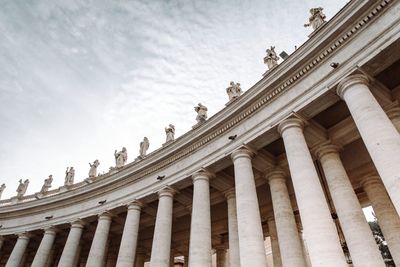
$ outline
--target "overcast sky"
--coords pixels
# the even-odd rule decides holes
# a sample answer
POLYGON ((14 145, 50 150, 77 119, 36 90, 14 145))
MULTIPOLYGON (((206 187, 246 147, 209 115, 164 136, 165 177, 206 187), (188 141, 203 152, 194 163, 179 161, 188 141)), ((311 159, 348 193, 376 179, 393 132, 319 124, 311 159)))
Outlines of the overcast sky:
POLYGON ((8 185, 2 197, 14 196, 19 179, 31 179, 27 194, 31 194, 40 190, 43 181, 51 173, 54 177, 53 188, 63 185, 66 166, 74 166, 76 170, 75 182, 81 181, 88 176, 89 163, 99 158, 100 164, 98 171, 102 172, 114 165, 114 150, 127 146, 129 163, 137 157, 140 142, 146 135, 150 141, 150 151, 158 149, 165 140, 164 127, 170 123, 176 124, 177 137, 188 131, 196 122, 193 107, 200 102, 209 107, 209 116, 222 109, 228 100, 225 90, 231 80, 242 83, 242 89, 246 90, 260 79, 267 68, 263 63, 266 47, 275 45, 278 53, 284 50, 289 53, 306 41, 312 29, 302 27, 308 20, 310 7, 323 6, 328 20, 346 4, 346 0, 327 1, 317 0, 259 0, 249 1, 229 0, 135 1, 121 0, 116 1, 102 0, 0 0, 0 183, 8 185))

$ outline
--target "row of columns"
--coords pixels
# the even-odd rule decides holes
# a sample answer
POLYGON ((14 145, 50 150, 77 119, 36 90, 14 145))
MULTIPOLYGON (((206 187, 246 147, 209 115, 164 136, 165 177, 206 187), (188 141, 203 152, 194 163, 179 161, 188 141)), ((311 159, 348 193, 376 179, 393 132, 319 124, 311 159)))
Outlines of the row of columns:
MULTIPOLYGON (((367 80, 364 76, 356 75, 345 79, 338 85, 338 93, 346 102, 374 163, 385 185, 378 185, 381 179, 370 177, 363 185, 380 220, 381 226, 396 262, 400 263, 400 225, 398 213, 400 209, 400 178, 400 135, 368 89, 367 80), (389 206, 391 196, 393 206, 389 206), (385 187, 389 193, 387 197, 385 187)), ((347 267, 335 225, 309 149, 303 133, 304 122, 297 118, 290 118, 280 123, 278 130, 282 137, 285 147, 286 155, 312 266, 347 267)), ((232 267, 246 266, 259 267, 267 266, 262 225, 251 159, 253 155, 252 151, 244 147, 234 151, 231 156, 234 165, 235 189, 227 192, 229 239, 229 259, 232 267)), ((328 142, 316 148, 315 153, 321 164, 335 208, 355 266, 385 267, 348 176, 339 157, 338 147, 328 142)), ((265 175, 270 186, 275 222, 268 222, 271 235, 275 266, 307 266, 287 188, 285 171, 274 169, 265 175)), ((193 192, 192 215, 189 249, 189 267, 211 267, 211 225, 209 180, 213 178, 213 174, 203 170, 193 175, 193 192)), ((174 188, 166 187, 158 192, 159 200, 150 261, 150 267, 170 267, 174 188)), ((129 205, 117 261, 117 267, 134 267, 141 209, 142 205, 138 200, 129 205)), ((102 266, 112 215, 108 212, 99 215, 97 227, 87 261, 87 266, 102 266)), ((79 220, 72 223, 69 235, 58 265, 62 267, 72 267, 75 261, 84 224, 79 220)), ((56 232, 53 228, 48 228, 45 232, 32 266, 44 266, 55 238, 56 232)), ((18 267, 29 240, 29 234, 21 234, 5 267, 18 267)), ((222 264, 226 256, 219 251, 218 261, 222 264)))

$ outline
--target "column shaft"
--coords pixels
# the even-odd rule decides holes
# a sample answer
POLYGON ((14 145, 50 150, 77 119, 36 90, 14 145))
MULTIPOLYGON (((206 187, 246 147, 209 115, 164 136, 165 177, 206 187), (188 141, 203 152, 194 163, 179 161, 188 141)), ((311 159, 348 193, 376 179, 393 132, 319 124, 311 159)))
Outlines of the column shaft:
POLYGON ((309 249, 310 258, 313 266, 338 267, 347 267, 347 266, 334 223, 317 173, 302 131, 303 122, 296 118, 284 120, 280 125, 278 129, 282 136, 284 143, 288 162, 297 202, 303 226, 309 249))
POLYGON ((138 200, 128 205, 128 209, 125 223, 120 245, 116 266, 117 267, 133 267, 136 251, 137 243, 139 228, 140 216, 142 204, 138 200))
POLYGON ((226 249, 222 248, 218 248, 217 250, 216 248, 216 267, 226 267, 226 249))
POLYGON ((33 261, 31 267, 45 267, 48 260, 49 260, 49 256, 52 250, 53 245, 56 235, 56 230, 53 228, 47 228, 49 229, 45 229, 45 230, 42 240, 36 253, 33 261))
POLYGON ((107 243, 109 231, 111 224, 111 215, 108 213, 104 213, 99 216, 97 225, 95 233, 87 260, 86 267, 101 267, 104 263, 105 254, 107 243))
POLYGON ((273 266, 276 267, 282 267, 281 255, 280 251, 279 244, 276 227, 275 220, 270 218, 267 222, 268 222, 269 236, 270 236, 272 253, 273 259, 273 266))
POLYGON ((60 259, 58 265, 58 267, 74 267, 78 253, 79 243, 80 245, 80 239, 83 231, 84 225, 85 224, 81 221, 78 221, 71 223, 71 226, 69 234, 65 245, 60 259))
POLYGON ((193 191, 192 214, 189 249, 189 267, 212 267, 211 226, 210 201, 209 181, 211 174, 204 172, 198 172, 192 176, 193 180, 193 191))
POLYGON ((385 267, 383 260, 369 226, 364 215, 360 204, 341 161, 338 152, 338 148, 332 145, 325 145, 318 148, 317 153, 323 169, 331 196, 338 216, 341 227, 347 243, 352 260, 355 266, 385 267))
POLYGON ((297 227, 292 208, 288 191, 286 184, 285 173, 279 170, 276 170, 268 174, 269 183, 274 213, 275 222, 278 236, 281 260, 283 266, 290 266, 305 267, 305 262, 297 227))
POLYGON ((23 233, 18 235, 18 239, 8 260, 5 267, 19 267, 19 266, 22 261, 25 252, 29 242, 30 237, 27 233, 23 233))
POLYGON ((387 243, 392 256, 396 266, 400 266, 400 219, 390 199, 380 178, 376 176, 366 177, 362 183, 364 191, 365 191, 370 201, 378 221, 380 227, 387 243))
POLYGON ((264 243, 264 238, 256 189, 251 160, 252 154, 247 148, 242 148, 233 152, 231 156, 234 164, 235 182, 236 200, 238 224, 239 245, 240 251, 240 260, 241 266, 264 267, 267 265, 266 255, 264 243))
POLYGON ((400 135, 397 130, 375 98, 372 94, 368 87, 368 78, 363 75, 352 75, 344 79, 339 83, 337 91, 338 93, 346 103, 367 149, 380 176, 396 209, 398 214, 400 214, 400 181, 399 177, 400 169, 400 135))
POLYGON ((240 253, 239 246, 238 225, 237 218, 236 203, 235 190, 233 189, 229 191, 225 194, 225 195, 227 199, 228 213, 228 227, 229 247, 230 267, 240 267, 240 253))
POLYGON ((170 267, 171 238, 172 236, 173 202, 173 196, 175 192, 172 188, 167 187, 158 192, 159 200, 156 219, 151 253, 150 266, 153 267, 170 267))

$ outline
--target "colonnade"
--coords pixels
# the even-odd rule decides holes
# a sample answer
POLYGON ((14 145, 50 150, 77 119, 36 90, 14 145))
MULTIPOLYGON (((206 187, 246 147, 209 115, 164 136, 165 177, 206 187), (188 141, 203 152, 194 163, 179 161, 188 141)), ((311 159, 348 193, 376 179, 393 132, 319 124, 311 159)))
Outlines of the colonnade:
MULTIPOLYGON (((281 122, 277 128, 284 142, 287 161, 312 266, 337 267, 348 267, 323 188, 312 157, 312 152, 320 163, 327 183, 328 189, 355 267, 385 267, 384 263, 353 188, 339 155, 340 148, 328 140, 314 149, 310 151, 303 133, 305 122, 299 118, 291 117, 281 122)), ((337 88, 337 92, 346 103, 379 175, 367 177, 362 181, 362 185, 373 207, 396 263, 400 265, 400 220, 398 214, 400 210, 400 135, 368 88, 368 79, 361 75, 352 75, 341 81, 337 88)), ((246 147, 235 149, 231 155, 234 168, 235 187, 225 193, 227 206, 229 237, 229 253, 223 248, 217 248, 217 267, 225 266, 227 256, 231 267, 266 267, 267 263, 264 242, 264 236, 252 164, 253 151, 246 147)), ((307 267, 302 241, 298 231, 286 182, 289 174, 282 167, 276 166, 265 174, 271 192, 273 216, 267 219, 272 245, 274 266, 295 267, 307 267)), ((201 170, 192 175, 193 185, 193 195, 188 262, 188 267, 212 267, 211 217, 210 204, 210 179, 215 179, 214 174, 206 170, 201 170)), ((158 192, 158 205, 150 261, 151 267, 170 267, 174 196, 176 192, 172 187, 168 186, 158 192)), ((143 267, 144 259, 137 250, 140 217, 143 204, 137 200, 127 205, 127 213, 116 263, 116 267, 143 267)), ((98 216, 98 223, 88 257, 86 266, 100 266, 104 263, 108 237, 113 215, 107 211, 98 216)), ((58 265, 62 267, 73 267, 79 250, 79 244, 85 225, 84 221, 78 220, 71 223, 70 231, 58 265)), ((57 233, 54 227, 46 228, 32 265, 36 267, 45 267, 57 233)), ((29 242, 29 233, 20 234, 7 263, 6 267, 18 267, 29 242)))

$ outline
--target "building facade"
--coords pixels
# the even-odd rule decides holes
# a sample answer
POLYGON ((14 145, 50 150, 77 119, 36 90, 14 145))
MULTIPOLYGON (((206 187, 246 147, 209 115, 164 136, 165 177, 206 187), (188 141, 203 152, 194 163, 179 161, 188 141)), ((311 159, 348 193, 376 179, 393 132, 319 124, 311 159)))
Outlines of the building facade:
POLYGON ((72 185, 65 190, 52 190, 45 193, 0 201, 0 266, 14 267, 31 266, 58 266, 62 267, 91 266, 143 267, 146 261, 153 267, 169 267, 175 263, 191 267, 212 267, 212 254, 216 253, 216 266, 235 267, 267 267, 265 238, 270 236, 274 266, 348 267, 350 263, 357 267, 376 267, 385 265, 362 211, 362 207, 372 206, 395 262, 400 266, 400 3, 396 0, 349 1, 350 2, 328 22, 312 33, 311 38, 280 64, 272 69, 247 92, 228 104, 224 109, 191 131, 144 158, 115 169, 104 175, 72 185))

